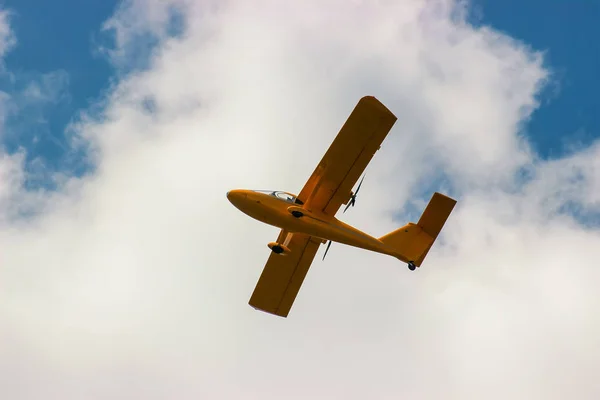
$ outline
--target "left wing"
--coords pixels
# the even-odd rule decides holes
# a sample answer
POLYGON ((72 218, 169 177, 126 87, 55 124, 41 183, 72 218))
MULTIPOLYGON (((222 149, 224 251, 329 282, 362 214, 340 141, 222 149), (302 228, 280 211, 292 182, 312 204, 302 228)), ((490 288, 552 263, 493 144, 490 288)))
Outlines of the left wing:
POLYGON ((342 204, 346 204, 351 196, 352 188, 397 120, 396 116, 374 97, 366 96, 361 98, 329 148, 298 196, 307 209, 320 212, 332 216, 336 213, 342 204))
POLYGON ((319 247, 322 242, 321 240, 301 233, 288 233, 282 230, 277 241, 279 243, 284 243, 291 251, 283 256, 272 252, 264 268, 249 302, 252 307, 278 316, 287 317, 290 310, 319 247))

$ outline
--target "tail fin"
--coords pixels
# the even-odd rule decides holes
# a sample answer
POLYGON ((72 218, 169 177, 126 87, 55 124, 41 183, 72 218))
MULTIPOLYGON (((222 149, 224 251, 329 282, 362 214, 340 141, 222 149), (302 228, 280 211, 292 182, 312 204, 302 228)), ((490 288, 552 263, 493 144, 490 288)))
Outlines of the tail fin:
POLYGON ((438 236, 457 201, 442 194, 435 192, 420 218, 417 224, 410 223, 402 227, 379 238, 379 240, 389 246, 397 252, 397 257, 407 263, 412 261, 415 266, 420 266, 438 236))

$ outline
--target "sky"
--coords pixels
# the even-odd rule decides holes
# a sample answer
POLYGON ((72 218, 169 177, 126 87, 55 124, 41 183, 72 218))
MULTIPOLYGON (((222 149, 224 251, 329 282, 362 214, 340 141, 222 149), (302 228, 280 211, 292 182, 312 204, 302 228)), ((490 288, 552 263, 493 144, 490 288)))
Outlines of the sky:
POLYGON ((366 398, 597 399, 600 391, 595 372, 600 368, 600 299, 596 261, 600 254, 600 131, 597 70, 600 5, 592 1, 515 2, 420 0, 397 2, 355 1, 258 2, 189 0, 61 1, 6 0, 0 7, 0 135, 0 394, 11 399, 366 398), (371 165, 355 207, 339 218, 378 237, 416 218, 433 191, 443 191, 459 201, 442 234, 421 268, 413 273, 395 259, 341 245, 332 246, 324 263, 321 248, 287 320, 253 310, 247 303, 279 230, 246 217, 225 200, 225 191, 235 188, 268 188, 298 192, 360 97, 374 94, 399 118, 371 165))
POLYGON ((575 1, 555 0, 551 1, 533 0, 526 2, 520 2, 513 0, 498 2, 487 0, 473 0, 472 5, 472 22, 479 25, 490 25, 494 28, 523 41, 534 48, 545 53, 545 62, 552 74, 552 81, 542 93, 543 106, 537 109, 527 127, 529 137, 539 155, 544 158, 556 158, 572 150, 573 145, 588 146, 598 137, 600 130, 600 117, 597 111, 600 107, 600 101, 595 94, 600 86, 600 79, 597 72, 600 68, 600 49, 592 38, 597 37, 600 31, 596 22, 600 16, 600 3, 592 0, 581 0, 575 1))

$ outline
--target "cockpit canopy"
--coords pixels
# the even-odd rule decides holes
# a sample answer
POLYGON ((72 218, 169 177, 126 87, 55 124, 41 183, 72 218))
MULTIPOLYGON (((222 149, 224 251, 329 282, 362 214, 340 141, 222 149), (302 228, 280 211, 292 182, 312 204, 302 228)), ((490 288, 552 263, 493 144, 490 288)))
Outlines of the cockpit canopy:
POLYGON ((294 195, 290 193, 282 191, 260 190, 255 190, 255 192, 263 193, 268 194, 277 198, 284 201, 295 204, 299 204, 301 205, 304 203, 300 200, 294 195))

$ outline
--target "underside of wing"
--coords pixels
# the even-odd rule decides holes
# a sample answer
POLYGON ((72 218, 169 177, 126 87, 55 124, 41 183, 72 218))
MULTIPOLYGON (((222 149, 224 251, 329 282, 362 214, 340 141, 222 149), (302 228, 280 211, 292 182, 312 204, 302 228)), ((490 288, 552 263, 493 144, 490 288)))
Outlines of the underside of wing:
POLYGON ((287 317, 322 240, 304 234, 296 233, 287 233, 282 230, 278 242, 285 242, 290 251, 284 255, 272 253, 269 258, 264 268, 249 302, 252 307, 278 316, 287 317))
POLYGON ((307 208, 315 211, 319 211, 332 216, 337 212, 341 205, 348 201, 353 187, 398 118, 373 96, 364 96, 358 103, 298 196, 301 201, 305 203, 307 208))

